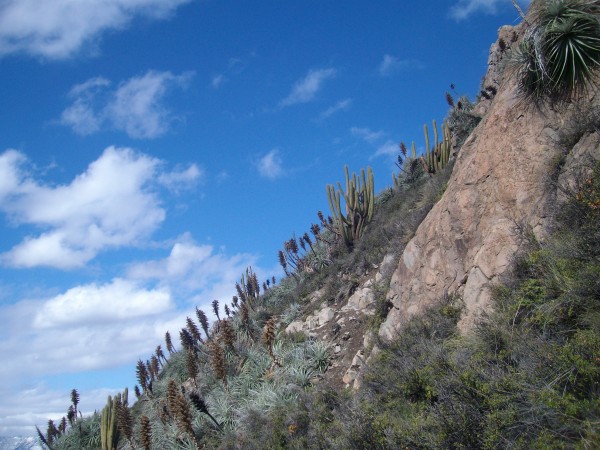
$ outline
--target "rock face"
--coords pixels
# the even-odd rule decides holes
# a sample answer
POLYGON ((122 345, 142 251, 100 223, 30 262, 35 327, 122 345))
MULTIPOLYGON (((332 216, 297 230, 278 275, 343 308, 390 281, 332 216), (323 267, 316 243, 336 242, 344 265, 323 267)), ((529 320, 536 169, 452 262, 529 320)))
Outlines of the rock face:
MULTIPOLYGON (((595 132, 577 123, 583 109, 598 107, 600 101, 597 86, 587 93, 586 98, 559 111, 547 108, 542 111, 525 105, 517 97, 517 83, 513 76, 504 76, 491 103, 486 106, 485 116, 460 150, 447 188, 441 199, 430 212, 406 247, 392 278, 387 297, 394 305, 380 331, 380 336, 387 340, 397 336, 406 320, 430 305, 447 293, 461 295, 467 309, 459 324, 461 331, 469 330, 480 311, 490 308, 491 288, 510 267, 512 259, 519 247, 519 229, 531 229, 539 239, 543 239, 550 210, 556 204, 556 189, 551 176, 566 177, 563 172, 557 173, 557 162, 568 152, 564 168, 568 168, 581 153, 594 153, 600 159, 600 135, 596 124, 595 132), (573 142, 565 145, 565 135, 573 142)), ((499 79, 498 69, 495 65, 487 78, 499 79)), ((503 27, 503 34, 511 32, 503 27)))

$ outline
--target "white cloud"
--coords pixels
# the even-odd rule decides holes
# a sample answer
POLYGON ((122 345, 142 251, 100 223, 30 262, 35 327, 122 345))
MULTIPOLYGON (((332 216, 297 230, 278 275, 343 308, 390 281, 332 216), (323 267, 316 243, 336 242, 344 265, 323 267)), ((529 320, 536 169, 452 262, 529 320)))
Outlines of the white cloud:
POLYGON ((100 77, 95 77, 74 86, 69 93, 69 96, 75 98, 83 97, 87 97, 104 87, 108 86, 111 84, 110 80, 99 76, 100 77))
POLYGON ((144 288, 126 280, 116 280, 105 285, 89 285, 71 288, 63 294, 47 300, 22 301, 13 306, 1 308, 0 324, 5 332, 0 338, 0 349, 2 355, 11 355, 10 360, 0 367, 0 381, 2 385, 23 376, 35 377, 74 373, 111 368, 133 363, 141 356, 147 357, 157 345, 162 343, 165 332, 174 325, 182 326, 185 314, 177 310, 166 288, 144 288), (150 309, 145 310, 146 303, 150 309))
POLYGON ((161 101, 170 86, 184 87, 190 79, 190 74, 175 76, 168 72, 159 72, 151 71, 141 77, 135 77, 122 84, 116 91, 111 102, 107 105, 106 113, 115 128, 124 130, 130 137, 139 138, 152 138, 163 134, 167 131, 171 119, 168 111, 162 106, 161 101))
POLYGON ((388 140, 382 145, 378 147, 378 148, 371 158, 382 156, 396 158, 399 153, 399 148, 398 144, 390 140, 388 140))
POLYGON ((37 311, 33 319, 33 326, 38 328, 70 326, 86 323, 87 325, 104 322, 111 322, 159 314, 169 310, 173 305, 170 293, 167 289, 149 290, 142 288, 132 281, 118 278, 109 283, 102 285, 93 284, 78 286, 67 291, 44 302, 37 311))
POLYGON ((331 68, 327 69, 310 70, 304 78, 296 82, 288 96, 280 102, 280 106, 284 107, 301 103, 306 103, 312 101, 326 80, 333 78, 336 74, 336 70, 331 68))
POLYGON ((157 192, 153 189, 162 178, 163 183, 181 187, 200 176, 198 169, 191 165, 187 171, 170 173, 164 170, 162 161, 126 148, 108 147, 98 159, 90 164, 85 172, 74 178, 70 183, 56 186, 45 185, 24 174, 22 168, 26 160, 24 155, 15 151, 8 151, 0 156, 0 210, 6 213, 14 225, 28 224, 45 229, 41 234, 26 237, 23 241, 1 256, 2 263, 15 267, 49 266, 64 269, 81 267, 104 249, 135 245, 148 236, 162 223, 166 215, 157 192))
POLYGON ((368 128, 352 127, 350 131, 351 131, 352 135, 356 136, 360 138, 369 143, 373 143, 382 138, 386 134, 382 131, 373 131, 368 128))
POLYGON ((199 299, 199 303, 209 303, 214 299, 230 300, 235 291, 235 284, 248 266, 254 266, 256 262, 256 257, 249 254, 239 254, 228 256, 222 252, 216 252, 213 246, 197 244, 187 236, 183 236, 173 246, 168 256, 163 259, 142 262, 131 265, 127 273, 128 278, 139 280, 152 280, 160 282, 164 286, 168 286, 169 290, 183 297, 192 296, 199 299))
POLYGON ((419 68, 422 66, 419 62, 411 60, 402 60, 397 57, 387 54, 383 58, 383 59, 378 68, 379 74, 383 77, 387 77, 391 76, 399 71, 411 68, 419 68))
POLYGON ((225 80, 225 79, 224 75, 220 74, 213 76, 211 80, 211 85, 214 89, 218 89, 223 83, 225 80))
POLYGON ((84 45, 95 44, 103 33, 109 30, 124 29, 136 16, 158 19, 165 19, 178 7, 192 0, 109 0, 99 1, 63 0, 4 0, 0 5, 0 56, 15 53, 22 53, 54 59, 62 59, 70 57, 79 52, 84 45))
MULTIPOLYGON (((56 421, 65 415, 70 402, 70 388, 63 391, 52 390, 43 384, 34 384, 18 390, 11 386, 4 385, 0 387, 0 395, 3 400, 0 406, 0 436, 34 436, 36 423, 43 432, 49 418, 56 421)), ((113 395, 123 389, 123 386, 118 388, 103 388, 91 390, 78 390, 81 399, 79 406, 84 415, 100 409, 104 406, 108 395, 113 395)), ((39 446, 32 449, 43 449, 39 446)))
POLYGON ((283 162, 278 149, 273 149, 265 155, 258 160, 256 164, 259 172, 261 176, 274 180, 283 176, 284 172, 283 166, 283 162))
POLYGON ((158 178, 158 182, 173 192, 178 192, 182 190, 186 190, 191 188, 194 186, 204 177, 204 171, 195 164, 191 164, 185 169, 177 169, 171 172, 161 174, 158 178))
POLYGON ((21 153, 12 149, 6 151, 2 154, 0 154, 0 202, 4 200, 4 198, 12 193, 19 185, 23 176, 21 169, 22 164, 26 162, 26 157, 21 153))
POLYGON ((114 129, 123 131, 133 138, 155 138, 167 132, 173 119, 169 110, 163 106, 163 100, 169 89, 174 88, 185 88, 191 77, 191 73, 187 73, 177 76, 169 72, 148 71, 144 76, 134 77, 122 83, 113 91, 108 91, 109 81, 101 77, 93 78, 72 88, 68 96, 73 99, 73 103, 62 112, 60 123, 72 128, 74 132, 84 135, 99 131, 103 125, 107 124, 114 129))
MULTIPOLYGON (((507 6, 512 4, 512 0, 459 0, 450 10, 450 16, 457 20, 462 20, 467 18, 473 14, 480 12, 487 14, 497 14, 499 6, 507 6)), ((521 0, 517 2, 523 7, 527 7, 531 0, 521 0)))
POLYGON ((330 107, 324 111, 320 113, 319 117, 321 120, 326 119, 338 112, 347 110, 352 104, 352 99, 348 99, 340 100, 334 105, 330 107))

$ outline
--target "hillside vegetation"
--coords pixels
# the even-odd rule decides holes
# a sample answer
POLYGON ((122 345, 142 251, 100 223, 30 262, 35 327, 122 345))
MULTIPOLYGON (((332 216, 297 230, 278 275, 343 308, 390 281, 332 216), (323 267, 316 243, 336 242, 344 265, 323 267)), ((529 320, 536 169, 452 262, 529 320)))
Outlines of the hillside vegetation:
MULTIPOLYGON (((396 263, 421 222, 445 191, 459 149, 482 118, 468 98, 446 94, 450 110, 439 131, 437 123, 425 127, 425 154, 419 155, 401 142, 392 187, 376 195, 373 191, 373 173, 369 168, 356 175, 345 171, 345 183, 326 187, 331 216, 317 212, 318 222, 307 232, 284 243, 278 257, 287 277, 260 281, 251 268, 242 275, 231 302, 212 302, 215 319, 211 325, 204 310, 197 309, 177 333, 168 333, 147 360, 139 360, 135 369, 138 382, 133 396, 127 391, 107 399, 106 408, 86 418, 78 414, 79 393, 73 390, 67 416, 37 433, 42 444, 49 449, 289 449, 600 448, 600 160, 579 159, 567 179, 556 176, 566 159, 558 159, 548 177, 558 193, 558 203, 545 238, 540 240, 529 228, 514 223, 522 244, 512 263, 512 269, 494 289, 492 307, 469 332, 459 332, 458 323, 464 311, 464 299, 449 293, 406 323, 401 334, 389 342, 375 337, 391 306, 385 296, 392 274, 377 279, 371 313, 356 321, 355 333, 362 346, 364 334, 370 356, 363 363, 353 389, 344 389, 336 364, 336 350, 325 336, 289 327, 325 306, 344 305, 368 273, 372 274, 389 255, 396 263)), ((583 0, 532 1, 521 36, 509 55, 506 76, 518 78, 520 100, 533 108, 561 108, 596 90, 600 58, 600 2, 583 0)), ((600 133, 600 108, 588 108, 579 118, 579 128, 561 136, 566 155, 577 141, 574 134, 600 133)), ((494 101, 495 88, 483 85, 479 100, 494 101)), ((339 333, 334 324, 326 333, 339 333)))

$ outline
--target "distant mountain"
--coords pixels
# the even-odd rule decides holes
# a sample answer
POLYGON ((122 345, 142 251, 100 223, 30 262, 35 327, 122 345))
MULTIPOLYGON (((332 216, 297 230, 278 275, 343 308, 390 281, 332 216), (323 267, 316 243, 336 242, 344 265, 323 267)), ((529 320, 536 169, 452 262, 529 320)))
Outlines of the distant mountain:
POLYGON ((32 437, 0 437, 0 450, 42 450, 42 447, 38 443, 36 438, 32 437))

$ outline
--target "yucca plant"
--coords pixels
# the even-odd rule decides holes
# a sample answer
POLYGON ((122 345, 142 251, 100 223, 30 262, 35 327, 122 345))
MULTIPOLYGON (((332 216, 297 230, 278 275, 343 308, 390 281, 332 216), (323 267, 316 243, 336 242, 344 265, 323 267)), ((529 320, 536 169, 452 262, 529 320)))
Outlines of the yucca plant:
POLYGON ((519 89, 524 98, 539 103, 547 99, 558 101, 568 101, 573 95, 578 93, 591 83, 595 76, 595 70, 600 64, 600 2, 596 0, 538 0, 532 4, 530 13, 529 26, 524 38, 511 58, 511 65, 516 68, 519 79, 519 89))

